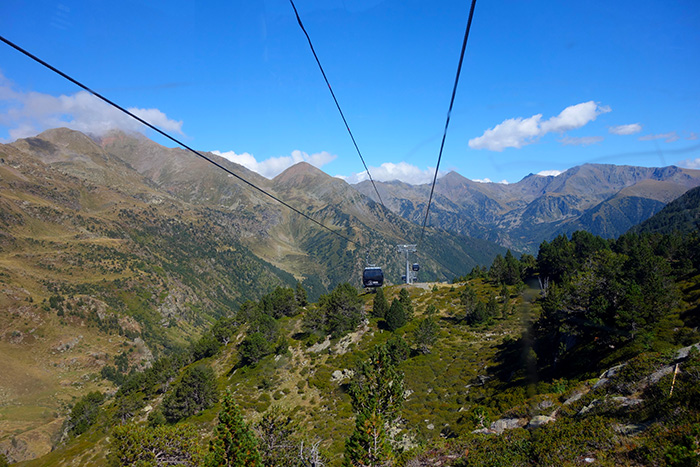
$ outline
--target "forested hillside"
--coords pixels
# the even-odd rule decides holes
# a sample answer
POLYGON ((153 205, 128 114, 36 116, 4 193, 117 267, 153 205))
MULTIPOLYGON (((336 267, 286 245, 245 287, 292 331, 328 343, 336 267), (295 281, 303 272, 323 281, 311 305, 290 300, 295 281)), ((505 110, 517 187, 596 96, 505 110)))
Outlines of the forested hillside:
POLYGON ((54 452, 28 465, 75 463, 82 465, 128 465, 141 461, 163 466, 162 456, 189 465, 331 465, 580 465, 694 465, 699 459, 700 352, 697 348, 700 310, 700 241, 696 235, 629 234, 611 241, 581 231, 569 238, 562 236, 541 245, 537 256, 498 256, 490 268, 477 268, 452 284, 382 288, 375 293, 361 294, 347 284, 338 287, 315 303, 308 303, 304 287, 281 288, 219 320, 209 332, 183 352, 156 360, 151 368, 126 377, 103 374, 120 387, 111 397, 91 393, 74 406, 64 428, 65 437, 54 452))

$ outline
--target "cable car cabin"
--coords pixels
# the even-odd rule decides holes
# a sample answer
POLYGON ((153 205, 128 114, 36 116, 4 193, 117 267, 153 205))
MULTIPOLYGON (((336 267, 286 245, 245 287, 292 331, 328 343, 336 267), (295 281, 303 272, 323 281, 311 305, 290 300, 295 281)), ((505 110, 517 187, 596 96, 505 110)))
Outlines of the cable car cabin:
POLYGON ((420 269, 419 263, 413 263, 412 267, 412 271, 419 271, 420 269))
POLYGON ((381 267, 366 267, 363 272, 362 282, 364 287, 369 287, 373 288, 376 287, 380 287, 383 285, 384 277, 381 267))

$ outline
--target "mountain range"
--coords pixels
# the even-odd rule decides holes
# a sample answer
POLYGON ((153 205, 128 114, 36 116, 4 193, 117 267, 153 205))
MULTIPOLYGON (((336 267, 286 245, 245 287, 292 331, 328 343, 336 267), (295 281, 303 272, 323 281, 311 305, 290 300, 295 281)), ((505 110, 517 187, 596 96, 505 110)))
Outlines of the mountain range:
MULTIPOLYGON (((596 164, 585 164, 570 169, 556 176, 529 175, 518 182, 511 184, 474 182, 453 171, 438 179, 430 211, 429 225, 452 232, 488 240, 518 251, 534 253, 542 240, 550 240, 561 234, 569 234, 577 230, 584 230, 606 238, 614 238, 660 211, 666 204, 680 196, 689 189, 700 185, 700 170, 684 169, 673 166, 658 168, 596 164)), ((430 189, 430 184, 414 185, 394 181, 390 182, 376 182, 377 188, 387 207, 401 216, 414 222, 422 222, 430 189)), ((368 180, 355 185, 357 190, 376 200, 376 193, 368 180)))
MULTIPOLYGON (((67 129, 55 129, 0 146, 0 325, 0 358, 5 362, 0 377, 0 452, 11 452, 14 459, 32 459, 52 450, 67 409, 77 397, 94 390, 108 392, 114 388, 98 373, 107 365, 127 357, 132 369, 141 370, 156 358, 188 345, 218 317, 232 315, 246 300, 256 300, 276 288, 302 283, 312 302, 342 281, 357 285, 366 262, 381 264, 389 283, 399 283, 405 264, 395 245, 417 241, 430 186, 393 182, 377 184, 387 208, 374 201, 366 183, 350 185, 303 162, 270 180, 211 153, 206 155, 244 179, 302 211, 328 228, 323 228, 280 205, 270 197, 183 150, 166 148, 142 136, 115 131, 98 138, 67 129)), ((700 172, 672 167, 654 169, 585 164, 552 178, 532 175, 513 185, 475 183, 453 172, 439 179, 429 227, 413 259, 421 264, 420 281, 447 280, 468 273, 475 265, 487 265, 508 247, 530 252, 542 240, 583 227, 610 237, 625 231, 630 223, 645 219, 693 186, 700 186, 700 172)), ((697 187, 671 203, 649 222, 677 225, 676 219, 658 221, 677 212, 691 228, 697 221, 697 187)), ((456 307, 460 297, 446 284, 440 307, 456 307)))

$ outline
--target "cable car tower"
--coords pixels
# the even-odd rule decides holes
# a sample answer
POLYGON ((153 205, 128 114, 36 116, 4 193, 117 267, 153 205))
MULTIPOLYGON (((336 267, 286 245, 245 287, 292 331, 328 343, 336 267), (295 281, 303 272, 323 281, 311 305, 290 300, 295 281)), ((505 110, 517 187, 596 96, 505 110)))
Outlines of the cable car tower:
POLYGON ((417 244, 406 244, 402 245, 397 245, 397 251, 400 253, 405 253, 406 261, 406 267, 405 284, 412 284, 415 278, 413 272, 418 270, 417 262, 412 269, 412 266, 409 259, 409 253, 417 251, 417 244))

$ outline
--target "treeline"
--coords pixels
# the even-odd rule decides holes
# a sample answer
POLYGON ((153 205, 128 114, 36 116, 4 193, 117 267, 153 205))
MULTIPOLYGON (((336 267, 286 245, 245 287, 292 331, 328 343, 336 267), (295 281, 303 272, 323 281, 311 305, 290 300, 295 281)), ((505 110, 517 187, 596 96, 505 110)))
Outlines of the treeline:
POLYGON ((171 354, 155 360, 151 366, 143 371, 129 370, 127 354, 122 353, 115 358, 114 365, 105 365, 101 371, 101 376, 119 386, 109 410, 101 411, 100 406, 106 398, 99 393, 90 393, 76 403, 63 426, 64 437, 78 435, 86 431, 99 420, 98 414, 102 413, 104 422, 111 425, 110 419, 120 424, 126 423, 138 414, 152 398, 164 396, 160 408, 150 411, 148 417, 150 425, 156 426, 166 423, 174 423, 209 408, 218 402, 218 392, 215 372, 203 360, 214 356, 226 345, 232 342, 234 335, 242 326, 246 326, 247 335, 238 347, 242 365, 253 364, 261 357, 275 351, 287 351, 286 340, 279 333, 278 318, 296 315, 302 307, 308 305, 305 290, 298 284, 296 289, 280 286, 257 302, 248 301, 243 304, 237 313, 230 317, 220 318, 197 340, 184 349, 175 349, 171 354), (262 340, 254 350, 251 343, 262 340))
POLYGON ((543 242, 538 253, 536 269, 543 287, 542 314, 534 326, 535 348, 540 366, 554 369, 564 363, 566 368, 575 371, 585 370, 586 363, 597 362, 611 354, 617 359, 629 358, 644 350, 660 350, 671 345, 687 345, 700 340, 698 333, 684 326, 680 314, 680 293, 677 285, 681 278, 696 274, 700 265, 700 243, 697 235, 626 234, 615 240, 606 240, 586 232, 576 232, 569 238, 560 235, 551 242, 543 242))

